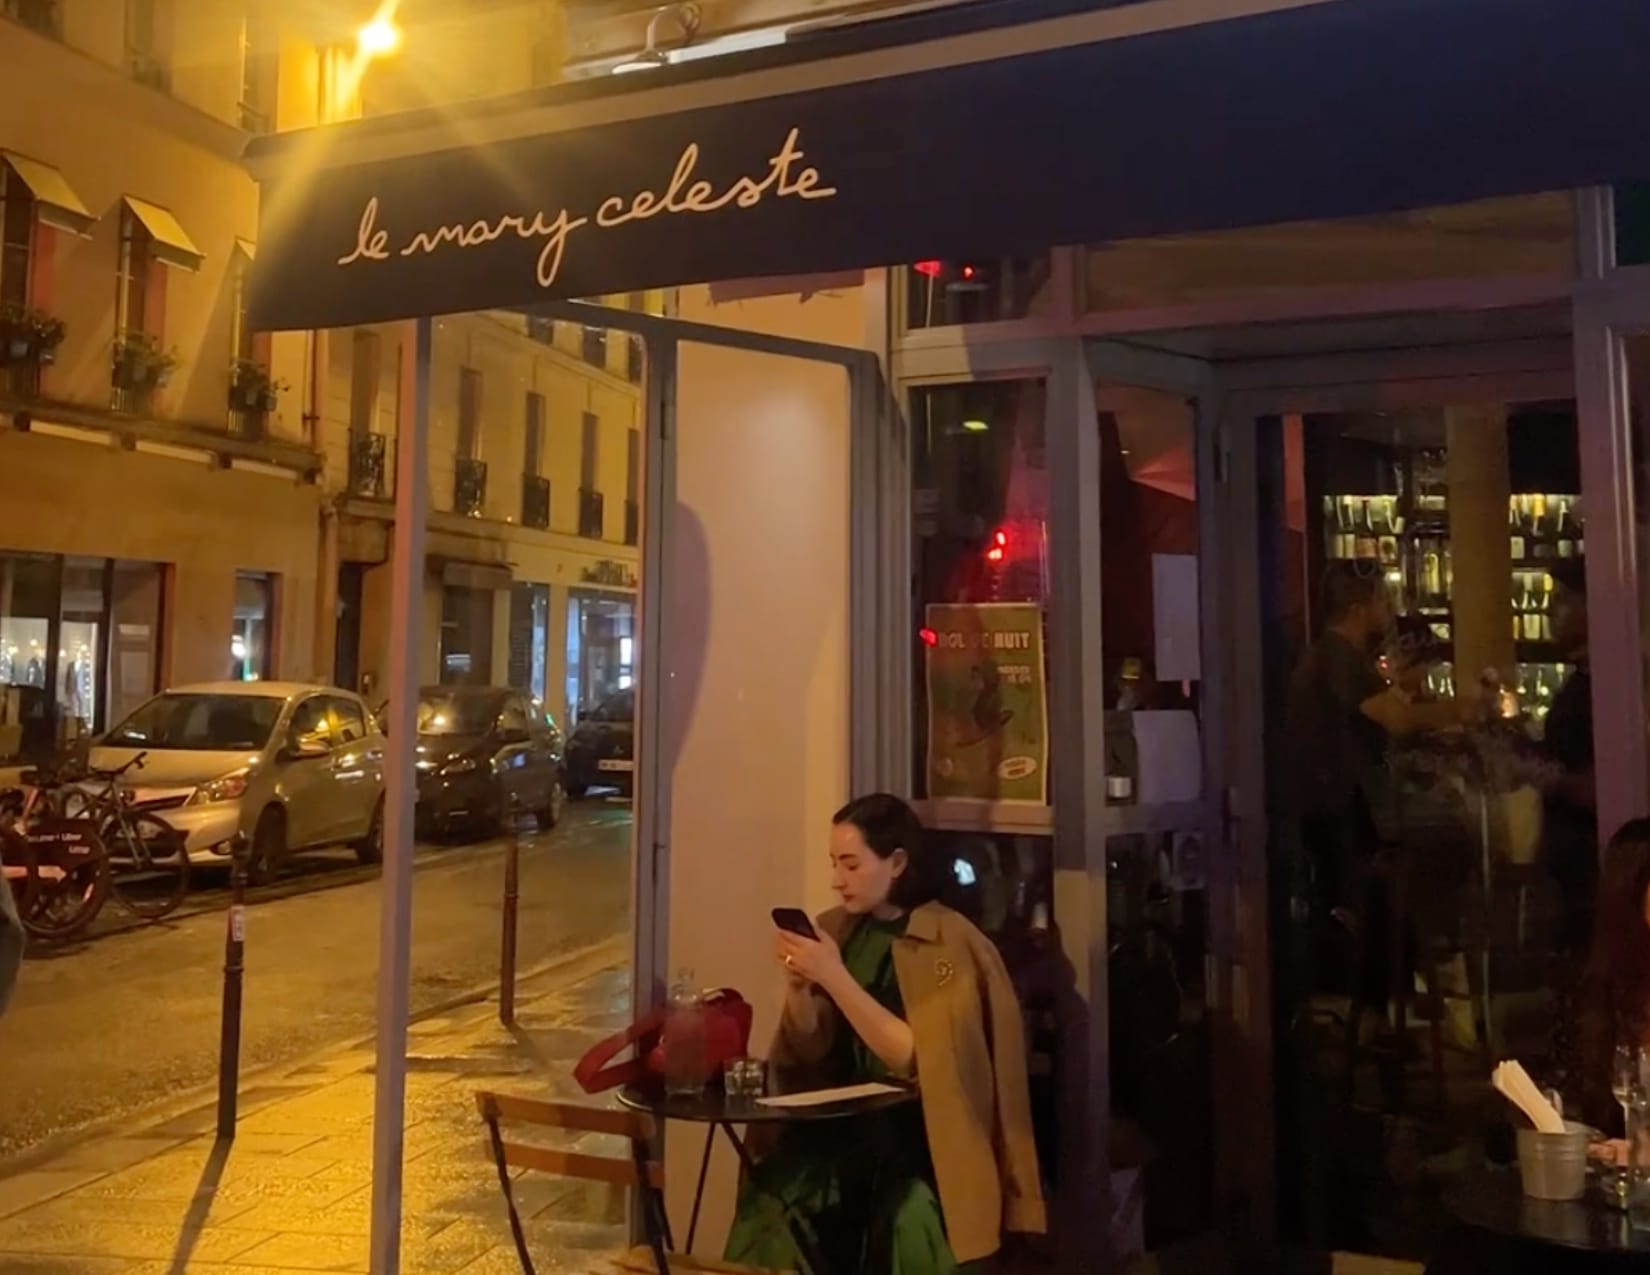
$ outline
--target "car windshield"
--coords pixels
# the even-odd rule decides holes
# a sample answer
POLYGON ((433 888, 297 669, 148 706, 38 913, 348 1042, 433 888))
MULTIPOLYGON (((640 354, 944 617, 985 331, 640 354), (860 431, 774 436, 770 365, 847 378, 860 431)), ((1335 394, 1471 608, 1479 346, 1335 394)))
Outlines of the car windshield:
POLYGON ((242 751, 262 749, 269 740, 285 701, 275 697, 221 693, 166 693, 143 705, 100 741, 106 746, 189 751, 242 751))
POLYGON ((498 715, 499 703, 497 697, 482 695, 453 695, 426 694, 419 702, 417 714, 417 732, 421 735, 467 735, 484 734, 491 729, 498 715))

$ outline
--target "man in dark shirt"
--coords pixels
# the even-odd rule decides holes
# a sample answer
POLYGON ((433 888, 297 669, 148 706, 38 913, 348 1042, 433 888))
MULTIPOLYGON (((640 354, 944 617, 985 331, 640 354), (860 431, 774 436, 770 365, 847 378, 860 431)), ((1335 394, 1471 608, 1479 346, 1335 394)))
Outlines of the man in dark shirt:
POLYGON ((1555 583, 1550 614, 1554 639, 1563 658, 1577 667, 1557 693, 1548 712, 1539 752, 1550 765, 1544 784, 1543 857, 1546 869, 1559 890, 1563 909, 1559 943, 1569 955, 1584 953, 1589 942, 1599 851, 1594 775, 1593 733, 1585 572, 1581 560, 1558 560, 1549 569, 1555 583))
POLYGON ((1291 784, 1302 844, 1315 879, 1312 892, 1318 913, 1334 908, 1345 924, 1356 925, 1360 917, 1370 926, 1365 945, 1371 964, 1361 989, 1369 999, 1384 1002, 1376 977, 1385 968, 1383 935, 1375 933, 1384 918, 1381 900, 1372 898, 1369 868, 1381 844, 1373 811, 1387 796, 1386 750, 1389 738, 1459 724, 1462 712, 1455 702, 1419 703, 1391 686, 1377 669, 1377 655, 1392 623, 1381 570, 1338 561, 1325 573, 1322 602, 1323 631, 1303 658, 1292 679, 1288 714, 1291 784))

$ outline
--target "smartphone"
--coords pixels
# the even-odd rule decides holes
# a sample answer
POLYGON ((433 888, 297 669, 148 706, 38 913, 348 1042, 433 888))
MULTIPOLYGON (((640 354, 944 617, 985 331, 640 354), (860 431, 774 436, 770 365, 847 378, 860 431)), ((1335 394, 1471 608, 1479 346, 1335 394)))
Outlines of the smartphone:
POLYGON ((772 912, 772 919, 775 926, 784 931, 808 939, 817 940, 818 936, 811 921, 805 912, 798 908, 775 908, 772 912))

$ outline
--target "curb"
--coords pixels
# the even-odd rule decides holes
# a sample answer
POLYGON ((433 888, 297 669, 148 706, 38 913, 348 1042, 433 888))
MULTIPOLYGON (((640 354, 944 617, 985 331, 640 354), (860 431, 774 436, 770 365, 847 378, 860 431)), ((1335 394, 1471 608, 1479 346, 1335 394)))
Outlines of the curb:
MULTIPOLYGON (((216 1098, 217 1086, 215 1079, 173 1099, 120 1116, 102 1119, 60 1134, 0 1162, 0 1181, 40 1168, 90 1142, 125 1137, 169 1137, 151 1131, 200 1109, 208 1100, 216 1098)), ((626 960, 630 941, 625 937, 591 943, 550 958, 518 973, 518 998, 525 985, 588 964, 587 978, 626 960)), ((292 1075, 334 1056, 373 1046, 377 1039, 372 1036, 341 1040, 301 1056, 241 1073, 238 1087, 243 1093, 283 1076, 292 1075)), ((492 1000, 500 985, 494 979, 408 1016, 408 1027, 492 1000)), ((295 1084, 265 1102, 240 1105, 237 1115, 244 1117, 300 1095, 327 1087, 336 1078, 328 1077, 307 1085, 295 1084)), ((196 1136, 179 1132, 175 1140, 180 1143, 196 1136)), ((413 1042, 409 1039, 409 1058, 413 1042)))

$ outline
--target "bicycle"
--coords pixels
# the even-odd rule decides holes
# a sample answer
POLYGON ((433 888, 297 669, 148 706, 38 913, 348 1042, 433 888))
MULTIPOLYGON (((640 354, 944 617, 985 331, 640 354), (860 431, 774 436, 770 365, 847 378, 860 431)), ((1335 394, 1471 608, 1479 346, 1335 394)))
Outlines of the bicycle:
POLYGON ((190 864, 184 835, 159 816, 134 807, 132 792, 118 783, 129 771, 142 770, 147 754, 141 751, 123 766, 109 771, 88 767, 83 778, 64 797, 64 814, 92 819, 109 857, 111 885, 115 897, 130 913, 147 920, 160 920, 177 909, 187 896, 190 883, 190 864))
POLYGON ((59 942, 71 940, 85 931, 101 911, 111 891, 109 857, 92 820, 65 818, 51 788, 53 777, 34 771, 24 773, 25 790, 8 794, 0 809, 0 869, 12 890, 22 925, 30 938, 59 942))

